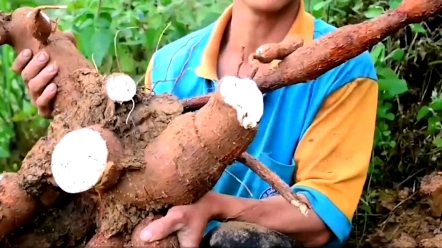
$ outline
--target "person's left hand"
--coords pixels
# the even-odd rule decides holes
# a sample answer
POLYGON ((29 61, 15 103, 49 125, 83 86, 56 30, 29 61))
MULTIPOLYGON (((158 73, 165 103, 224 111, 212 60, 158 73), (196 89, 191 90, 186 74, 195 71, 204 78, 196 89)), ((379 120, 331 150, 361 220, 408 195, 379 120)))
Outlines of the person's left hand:
POLYGON ((201 241, 208 223, 211 219, 213 215, 211 209, 214 209, 210 206, 207 206, 207 201, 201 201, 191 205, 177 206, 172 207, 165 216, 152 222, 141 231, 140 238, 145 241, 152 242, 160 240, 175 232, 176 232, 181 247, 199 247, 201 241))

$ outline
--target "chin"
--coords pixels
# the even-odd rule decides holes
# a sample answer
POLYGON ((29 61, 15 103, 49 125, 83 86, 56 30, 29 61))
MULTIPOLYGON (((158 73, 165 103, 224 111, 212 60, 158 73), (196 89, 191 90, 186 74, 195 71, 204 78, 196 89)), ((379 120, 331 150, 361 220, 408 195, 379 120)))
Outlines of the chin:
POLYGON ((286 8, 301 0, 243 0, 247 5, 255 10, 255 11, 260 12, 277 12, 282 11, 286 8))

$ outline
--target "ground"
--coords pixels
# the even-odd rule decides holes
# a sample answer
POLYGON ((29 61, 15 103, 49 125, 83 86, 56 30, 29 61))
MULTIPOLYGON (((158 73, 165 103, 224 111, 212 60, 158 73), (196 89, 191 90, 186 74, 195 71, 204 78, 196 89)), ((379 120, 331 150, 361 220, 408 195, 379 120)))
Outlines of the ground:
POLYGON ((442 247, 442 223, 441 219, 442 209, 442 173, 434 173, 423 178, 421 181, 420 189, 404 187, 399 190, 386 189, 380 192, 377 209, 377 213, 381 214, 385 216, 374 232, 365 236, 363 247, 426 247, 442 247))

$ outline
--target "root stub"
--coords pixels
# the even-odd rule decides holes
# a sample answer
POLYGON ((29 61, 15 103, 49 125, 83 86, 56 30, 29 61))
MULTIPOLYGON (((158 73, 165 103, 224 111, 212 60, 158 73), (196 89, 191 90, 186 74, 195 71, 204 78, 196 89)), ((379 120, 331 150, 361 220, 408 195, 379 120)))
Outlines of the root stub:
POLYGON ((4 239, 0 239, 0 247, 5 248, 21 248, 25 247, 48 248, 55 248, 76 247, 85 241, 85 237, 90 237, 96 228, 95 221, 97 210, 95 200, 86 195, 70 195, 54 207, 40 212, 34 222, 27 225, 17 230, 11 235, 4 239))
POLYGON ((247 153, 243 153, 237 160, 243 163, 251 169, 259 176, 264 180, 268 182, 279 194, 291 204, 299 209, 303 215, 307 216, 310 206, 297 196, 292 190, 285 182, 259 161, 251 156, 251 155, 247 153))
POLYGON ((103 129, 98 126, 93 126, 88 128, 79 129, 66 134, 55 147, 52 156, 52 161, 51 168, 55 181, 62 190, 68 193, 78 193, 86 191, 96 186, 108 187, 115 183, 120 175, 120 171, 117 167, 118 158, 122 152, 122 146, 116 136, 109 130, 103 129))
POLYGON ((18 181, 19 176, 14 173, 4 173, 0 181, 0 240, 4 238, 6 235, 25 224, 30 217, 37 211, 37 202, 29 195, 19 186, 18 181))

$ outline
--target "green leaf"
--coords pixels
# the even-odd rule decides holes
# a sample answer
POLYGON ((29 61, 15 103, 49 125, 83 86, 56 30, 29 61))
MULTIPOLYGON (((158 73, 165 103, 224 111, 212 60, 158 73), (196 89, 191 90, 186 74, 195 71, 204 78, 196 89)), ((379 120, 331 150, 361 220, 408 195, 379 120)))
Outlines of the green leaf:
POLYGON ((435 138, 433 141, 433 143, 436 147, 441 148, 442 146, 442 138, 435 138))
POLYGON ((366 18, 370 18, 369 19, 378 17, 384 13, 385 12, 383 8, 379 6, 377 6, 371 5, 368 9, 364 14, 366 18))
POLYGON ((399 48, 398 48, 394 50, 389 54, 388 55, 385 59, 386 60, 391 59, 395 61, 403 61, 405 57, 405 51, 403 49, 399 48))
POLYGON ((399 79, 397 75, 391 68, 387 67, 380 67, 378 68, 377 69, 377 74, 379 78, 388 79, 399 79))
POLYGON ((424 29, 423 25, 419 24, 411 24, 410 26, 412 31, 415 33, 426 34, 427 32, 425 28, 424 29))
POLYGON ((117 58, 121 67, 121 71, 126 73, 130 73, 134 71, 135 71, 135 62, 131 53, 130 49, 127 47, 120 47, 116 50, 118 51, 118 56, 117 58))
POLYGON ((109 29, 112 23, 112 17, 110 13, 106 12, 102 12, 95 18, 95 22, 94 24, 97 29, 109 29))
POLYGON ((417 121, 419 121, 424 118, 428 116, 431 112, 431 109, 427 106, 422 106, 424 107, 420 108, 417 114, 417 118, 416 116, 417 121))
POLYGON ((438 98, 437 98, 431 102, 429 106, 432 109, 436 111, 438 111, 442 110, 442 99, 438 98))
POLYGON ((383 117, 386 119, 392 121, 395 119, 395 115, 392 113, 388 113, 383 117))
POLYGON ((390 0, 389 3, 390 10, 391 9, 396 9, 402 2, 402 0, 390 0))
POLYGON ((313 10, 316 11, 323 10, 325 8, 330 4, 330 1, 329 0, 327 1, 322 1, 315 4, 314 3, 313 10))
POLYGON ((379 62, 383 62, 385 58, 385 45, 382 43, 378 43, 372 48, 371 53, 370 53, 373 60, 377 65, 379 62))
POLYGON ((428 118, 428 131, 430 134, 434 134, 440 131, 440 125, 441 118, 438 116, 432 116, 428 118))
POLYGON ((2 147, 0 147, 0 158, 9 158, 11 156, 10 152, 2 147))
POLYGON ((378 81, 379 89, 385 91, 386 94, 391 98, 395 97, 408 91, 407 81, 400 79, 395 79, 391 78, 389 79, 379 79, 378 81))
POLYGON ((90 39, 90 43, 89 43, 92 49, 90 58, 93 59, 96 66, 99 67, 102 65, 104 57, 106 56, 113 42, 113 36, 109 31, 108 29, 96 29, 94 33, 90 39))

